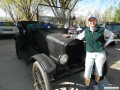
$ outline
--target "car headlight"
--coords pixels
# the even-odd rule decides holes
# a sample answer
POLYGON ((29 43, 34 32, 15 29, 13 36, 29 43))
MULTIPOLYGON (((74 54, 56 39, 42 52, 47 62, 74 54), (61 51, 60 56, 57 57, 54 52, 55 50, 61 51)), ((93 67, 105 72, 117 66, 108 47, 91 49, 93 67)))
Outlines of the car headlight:
POLYGON ((66 54, 61 54, 59 57, 59 62, 61 65, 65 64, 68 60, 68 55, 66 54))

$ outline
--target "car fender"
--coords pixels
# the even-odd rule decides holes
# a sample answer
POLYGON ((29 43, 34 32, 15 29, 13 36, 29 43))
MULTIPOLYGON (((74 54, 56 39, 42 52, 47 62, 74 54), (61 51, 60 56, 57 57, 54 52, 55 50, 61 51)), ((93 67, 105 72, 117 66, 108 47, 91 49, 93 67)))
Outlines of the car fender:
POLYGON ((50 73, 55 70, 56 66, 55 63, 50 59, 52 58, 50 58, 45 54, 41 53, 43 54, 40 54, 34 55, 29 59, 32 60, 38 61, 38 62, 41 66, 45 72, 50 73))

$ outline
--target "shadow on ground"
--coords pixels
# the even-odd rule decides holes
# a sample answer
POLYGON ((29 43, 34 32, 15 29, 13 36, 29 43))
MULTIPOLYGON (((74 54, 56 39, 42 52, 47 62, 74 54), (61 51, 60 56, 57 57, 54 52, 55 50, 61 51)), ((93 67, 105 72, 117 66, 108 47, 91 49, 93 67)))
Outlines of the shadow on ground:
POLYGON ((2 40, 5 39, 3 40, 8 39, 14 39, 14 36, 5 36, 7 35, 3 36, 4 35, 0 36, 0 40, 2 40))
POLYGON ((112 86, 119 86, 120 88, 120 42, 119 42, 114 46, 109 47, 108 46, 107 51, 109 54, 107 57, 108 62, 109 70, 107 78, 109 82, 110 82, 112 86))
MULTIPOLYGON (((84 72, 78 74, 64 79, 56 82, 52 84, 52 86, 53 90, 84 90, 84 86, 85 88, 84 83, 84 77, 83 76, 84 72)), ((100 81, 99 86, 99 90, 104 90, 104 87, 108 86, 112 86, 111 85, 106 78, 105 79, 100 81)), ((93 86, 94 82, 92 79, 90 85, 90 90, 93 90, 93 86)))

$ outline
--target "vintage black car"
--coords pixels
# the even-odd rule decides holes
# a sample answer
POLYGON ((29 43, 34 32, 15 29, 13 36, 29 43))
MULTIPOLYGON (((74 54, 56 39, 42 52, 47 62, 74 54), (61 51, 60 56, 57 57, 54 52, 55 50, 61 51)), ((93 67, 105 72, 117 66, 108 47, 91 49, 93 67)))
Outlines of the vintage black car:
MULTIPOLYGON (((46 25, 48 26, 43 27, 43 21, 42 23, 37 21, 21 21, 17 23, 17 26, 19 30, 19 34, 15 37, 16 49, 16 54, 18 58, 19 59, 23 59, 26 63, 27 64, 33 63, 33 67, 32 69, 34 82, 35 90, 52 90, 50 83, 51 85, 51 83, 66 77, 77 74, 83 71, 84 71, 85 52, 85 43, 82 41, 72 38, 63 38, 64 30, 68 30, 64 28, 59 28, 55 26, 54 26, 52 27, 53 24, 50 26, 53 28, 48 27, 49 24, 46 25)), ((104 64, 103 75, 101 78, 101 79, 105 79, 103 78, 106 77, 108 69, 107 64, 107 62, 104 64)))

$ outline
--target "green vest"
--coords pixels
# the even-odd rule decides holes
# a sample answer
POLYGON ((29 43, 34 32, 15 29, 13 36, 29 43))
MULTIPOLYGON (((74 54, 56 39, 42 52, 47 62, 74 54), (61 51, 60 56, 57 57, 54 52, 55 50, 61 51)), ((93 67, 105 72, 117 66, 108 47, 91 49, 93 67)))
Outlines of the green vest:
POLYGON ((90 28, 86 28, 85 30, 85 34, 86 46, 86 51, 89 52, 99 52, 104 50, 104 41, 105 43, 104 38, 104 28, 102 27, 97 27, 97 28, 92 34, 92 31, 90 31, 90 28))

